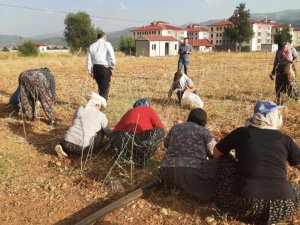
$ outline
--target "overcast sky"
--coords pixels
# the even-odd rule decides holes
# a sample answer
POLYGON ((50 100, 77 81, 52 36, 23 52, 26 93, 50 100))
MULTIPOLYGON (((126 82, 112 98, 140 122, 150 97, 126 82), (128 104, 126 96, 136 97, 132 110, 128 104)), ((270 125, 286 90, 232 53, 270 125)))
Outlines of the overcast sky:
MULTIPOLYGON (((65 14, 61 14, 17 8, 9 7, 1 5, 6 4, 24 7, 28 7, 65 12, 71 12, 84 11, 91 15, 100 17, 121 18, 121 20, 116 20, 92 18, 93 24, 107 32, 121 30, 129 27, 133 27, 145 25, 155 20, 162 20, 178 26, 189 22, 203 22, 212 19, 223 19, 231 16, 235 8, 242 0, 0 0, 0 30, 0 34, 15 35, 20 35, 25 37, 56 32, 63 32, 65 14), (126 21, 122 19, 132 20, 134 21, 126 21)), ((246 2, 246 7, 251 10, 251 13, 258 13, 275 12, 288 9, 300 9, 300 0, 289 0, 285 1, 273 0, 245 0, 241 2, 246 2)))

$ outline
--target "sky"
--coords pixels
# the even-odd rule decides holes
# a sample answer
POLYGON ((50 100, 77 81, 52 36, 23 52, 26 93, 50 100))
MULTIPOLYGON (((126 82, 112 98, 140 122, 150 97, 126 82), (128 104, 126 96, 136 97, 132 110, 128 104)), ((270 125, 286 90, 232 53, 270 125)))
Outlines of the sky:
POLYGON ((75 13, 79 11, 85 11, 90 15, 93 23, 95 27, 98 27, 107 32, 122 30, 131 27, 137 27, 146 25, 155 20, 165 21, 173 25, 178 26, 182 25, 188 22, 202 22, 213 19, 223 19, 231 16, 236 6, 241 2, 246 2, 246 7, 252 13, 261 13, 276 12, 288 9, 300 9, 300 0, 294 0, 283 1, 277 0, 205 0, 0 0, 0 34, 11 35, 19 35, 25 37, 31 37, 37 35, 60 32, 63 33, 65 13, 75 13), (2 5, 1 4, 42 9, 51 11, 49 12, 10 7, 2 5), (113 19, 98 18, 96 17, 108 17, 113 19), (53 11, 59 11, 64 13, 54 13, 53 11))

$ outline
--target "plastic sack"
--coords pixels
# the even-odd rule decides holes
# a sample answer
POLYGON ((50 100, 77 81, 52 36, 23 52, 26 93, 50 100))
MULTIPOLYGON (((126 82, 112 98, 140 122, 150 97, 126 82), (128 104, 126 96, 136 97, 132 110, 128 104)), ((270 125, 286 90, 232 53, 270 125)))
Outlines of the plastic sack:
POLYGON ((204 106, 204 104, 200 97, 196 94, 187 92, 185 91, 181 99, 181 106, 183 107, 187 107, 191 109, 198 108, 203 108, 204 106))

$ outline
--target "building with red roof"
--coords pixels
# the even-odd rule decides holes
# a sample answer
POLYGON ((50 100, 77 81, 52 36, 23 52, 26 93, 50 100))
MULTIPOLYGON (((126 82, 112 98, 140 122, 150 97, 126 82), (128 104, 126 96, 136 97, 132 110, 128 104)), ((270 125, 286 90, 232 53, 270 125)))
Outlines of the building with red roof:
POLYGON ((212 52, 213 48, 214 48, 214 44, 210 43, 211 42, 207 39, 191 39, 190 38, 189 43, 193 48, 193 50, 197 51, 206 52, 212 52))
POLYGON ((48 49, 46 44, 44 43, 35 43, 34 45, 38 47, 39 52, 44 53, 42 52, 47 52, 48 49))
POLYGON ((179 42, 175 37, 171 36, 151 35, 144 35, 137 37, 135 41, 136 51, 136 56, 146 56, 150 57, 159 56, 176 55, 178 54, 179 42))
POLYGON ((139 36, 146 35, 153 35, 168 36, 172 36, 176 38, 178 40, 182 40, 187 36, 187 32, 185 29, 174 26, 169 24, 169 23, 162 21, 154 21, 149 25, 133 29, 131 31, 136 40, 139 36))
MULTIPOLYGON (((246 43, 242 43, 242 47, 249 47, 250 51, 262 51, 260 50, 276 51, 277 49, 273 41, 273 35, 281 30, 283 25, 274 21, 265 19, 260 21, 249 18, 249 22, 251 23, 253 31, 253 36, 250 42, 246 43)), ((216 22, 208 25, 209 29, 209 39, 211 43, 215 45, 215 50, 239 50, 239 45, 233 42, 230 38, 225 36, 225 31, 228 27, 232 26, 232 21, 226 20, 216 22)), ((294 28, 290 27, 290 31, 293 37, 293 42, 295 46, 300 45, 300 41, 297 43, 298 37, 298 32, 294 33, 294 28)))
POLYGON ((195 24, 189 24, 185 29, 187 32, 187 38, 190 39, 208 39, 209 37, 209 32, 208 28, 195 24))

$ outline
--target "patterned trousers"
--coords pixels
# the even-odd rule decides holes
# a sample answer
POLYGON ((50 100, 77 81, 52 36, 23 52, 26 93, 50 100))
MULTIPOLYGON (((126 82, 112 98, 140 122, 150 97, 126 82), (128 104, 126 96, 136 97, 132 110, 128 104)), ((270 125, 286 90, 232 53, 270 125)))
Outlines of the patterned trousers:
POLYGON ((295 183, 291 183, 295 193, 296 197, 295 199, 276 199, 272 200, 260 199, 250 199, 241 197, 233 194, 232 188, 235 182, 237 161, 233 156, 223 156, 220 160, 216 178, 217 182, 216 188, 215 197, 216 206, 224 213, 228 213, 228 215, 241 220, 253 223, 254 222, 258 222, 266 224, 274 224, 288 220, 298 209, 300 205, 300 189, 299 185, 295 183))
POLYGON ((46 115, 51 121, 55 121, 55 107, 54 109, 55 101, 55 96, 53 96, 49 87, 49 83, 42 71, 38 70, 29 70, 21 73, 19 77, 20 95, 20 108, 21 112, 25 114, 28 119, 33 120, 35 119, 36 107, 36 101, 39 100, 44 111, 46 115))
POLYGON ((116 148, 118 153, 124 158, 128 160, 132 159, 132 160, 137 166, 141 166, 152 156, 163 141, 165 136, 164 130, 161 128, 155 128, 151 130, 144 131, 138 134, 134 134, 130 132, 122 131, 117 131, 113 132, 112 137, 112 145, 116 148))

